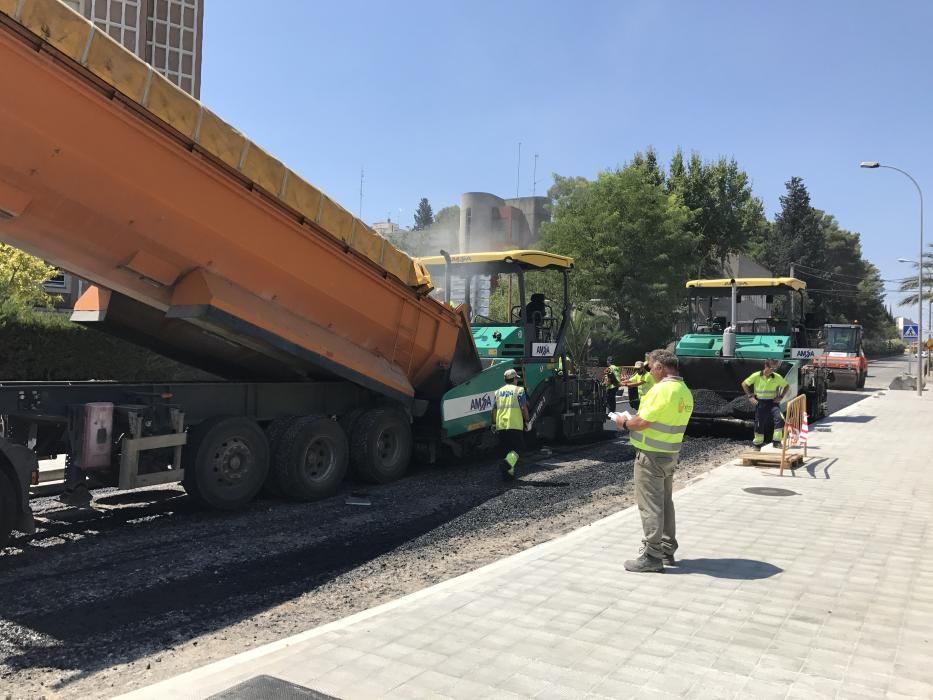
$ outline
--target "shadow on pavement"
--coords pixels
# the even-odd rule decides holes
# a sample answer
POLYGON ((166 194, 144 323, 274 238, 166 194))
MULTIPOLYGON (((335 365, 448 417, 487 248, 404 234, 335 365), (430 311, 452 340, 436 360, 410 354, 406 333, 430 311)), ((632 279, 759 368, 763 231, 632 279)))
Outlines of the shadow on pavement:
POLYGON ((783 571, 783 569, 766 562, 755 560, 735 558, 709 559, 705 558, 677 560, 676 566, 665 568, 665 574, 704 574, 716 578, 739 580, 756 580, 769 578, 783 571))
POLYGON ((874 420, 874 416, 831 416, 818 421, 820 426, 835 423, 856 423, 863 424, 874 420))
POLYGON ((819 458, 807 462, 806 467, 807 472, 811 478, 818 478, 816 473, 818 466, 822 468, 823 477, 827 480, 831 478, 829 474, 829 470, 838 460, 835 458, 819 458))

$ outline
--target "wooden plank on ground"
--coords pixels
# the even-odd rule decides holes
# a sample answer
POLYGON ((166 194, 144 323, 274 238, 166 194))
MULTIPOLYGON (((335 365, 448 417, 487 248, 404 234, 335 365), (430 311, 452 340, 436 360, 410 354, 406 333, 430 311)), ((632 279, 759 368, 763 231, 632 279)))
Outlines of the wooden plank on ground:
MULTIPOLYGON (((761 452, 750 450, 740 454, 742 465, 749 466, 781 467, 782 455, 778 452, 761 452)), ((803 463, 803 456, 796 453, 786 455, 784 466, 787 468, 792 468, 803 463)))

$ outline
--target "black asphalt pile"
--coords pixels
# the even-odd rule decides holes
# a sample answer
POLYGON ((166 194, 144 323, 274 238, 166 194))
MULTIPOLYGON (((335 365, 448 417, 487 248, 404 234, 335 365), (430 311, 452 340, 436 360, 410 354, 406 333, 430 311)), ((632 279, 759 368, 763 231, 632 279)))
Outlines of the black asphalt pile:
POLYGON ((697 415, 723 417, 742 417, 754 415, 754 407, 746 396, 742 395, 730 398, 710 389, 692 389, 695 404, 693 412, 697 415))
MULTIPOLYGON (((377 487, 353 483, 332 499, 310 504, 263 500, 238 513, 201 512, 176 486, 128 492, 99 492, 93 511, 66 510, 52 497, 34 502, 41 522, 34 540, 17 540, 0 558, 0 697, 105 697, 117 694, 277 639, 338 619, 479 567, 592 522, 632 504, 632 448, 619 439, 592 445, 541 452, 520 463, 518 481, 503 485, 494 462, 426 469, 401 482, 377 487)), ((686 440, 677 479, 680 483, 739 452, 739 443, 716 437, 686 440)))

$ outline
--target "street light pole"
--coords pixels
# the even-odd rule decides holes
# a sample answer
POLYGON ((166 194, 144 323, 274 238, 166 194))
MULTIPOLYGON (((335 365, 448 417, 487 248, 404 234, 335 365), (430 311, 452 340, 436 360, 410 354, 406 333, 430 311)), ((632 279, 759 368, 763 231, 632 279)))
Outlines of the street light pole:
POLYGON ((916 188, 920 199, 920 232, 918 284, 918 361, 917 392, 918 396, 922 396, 923 390, 923 359, 921 350, 923 335, 923 267, 922 263, 924 252, 923 227, 923 196, 921 188, 915 179, 907 172, 899 168, 870 161, 862 161, 859 167, 871 169, 883 168, 895 170, 910 179, 916 188))

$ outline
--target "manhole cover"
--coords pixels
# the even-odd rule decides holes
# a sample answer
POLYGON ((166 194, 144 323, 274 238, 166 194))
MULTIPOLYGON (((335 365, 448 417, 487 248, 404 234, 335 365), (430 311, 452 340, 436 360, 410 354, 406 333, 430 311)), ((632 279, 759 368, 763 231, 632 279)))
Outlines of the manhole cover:
POLYGON ((771 496, 786 496, 799 495, 797 492, 787 489, 772 487, 749 487, 743 489, 745 492, 756 495, 771 496))
POLYGON ((207 700, 339 700, 332 696, 274 677, 266 675, 260 675, 232 687, 218 694, 212 696, 207 700))

